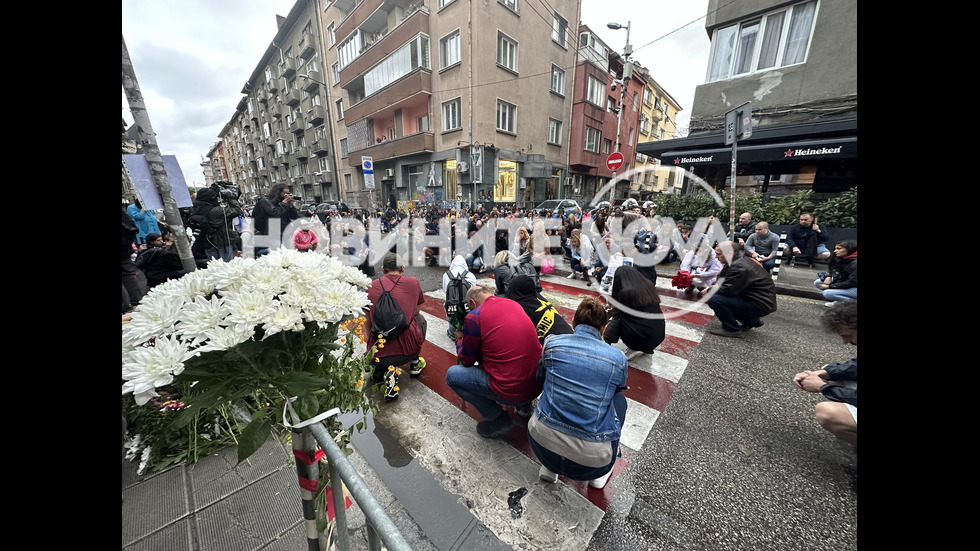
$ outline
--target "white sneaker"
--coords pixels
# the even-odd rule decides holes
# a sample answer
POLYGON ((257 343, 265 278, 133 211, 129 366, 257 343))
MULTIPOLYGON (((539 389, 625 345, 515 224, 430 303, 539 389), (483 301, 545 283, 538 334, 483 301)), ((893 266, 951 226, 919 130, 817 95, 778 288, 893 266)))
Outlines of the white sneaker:
POLYGON ((589 481, 589 486, 593 488, 602 489, 606 484, 612 473, 612 468, 606 474, 598 478, 589 481))
POLYGON ((567 276, 567 279, 573 279, 576 277, 576 273, 577 272, 573 271, 567 276))
POLYGON ((558 474, 551 471, 545 466, 541 466, 539 473, 539 477, 546 482, 553 483, 557 482, 558 478, 558 474))
POLYGON ((632 350, 627 348, 627 351, 626 356, 628 360, 630 360, 634 359, 639 356, 644 354, 644 352, 635 350, 632 350))

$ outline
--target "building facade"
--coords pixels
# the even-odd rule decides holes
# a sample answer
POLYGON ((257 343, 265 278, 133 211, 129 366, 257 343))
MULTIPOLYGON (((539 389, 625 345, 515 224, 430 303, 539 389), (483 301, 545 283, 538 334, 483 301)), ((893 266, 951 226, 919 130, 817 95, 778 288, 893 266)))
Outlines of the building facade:
MULTIPOLYGON (((679 138, 676 120, 677 114, 683 107, 652 78, 646 68, 637 65, 634 70, 640 73, 645 83, 642 93, 638 126, 638 149, 642 143, 679 138)), ((661 165, 660 159, 637 151, 635 163, 636 171, 631 179, 629 196, 642 201, 648 200, 661 193, 681 193, 684 174, 670 166, 661 165)))
POLYGON ((751 110, 751 135, 735 142, 736 184, 738 191, 778 195, 808 188, 816 193, 834 194, 857 186, 857 37, 856 4, 845 0, 810 0, 790 2, 751 0, 736 3, 710 0, 705 26, 712 45, 705 83, 697 87, 691 111, 690 134, 685 138, 640 144, 639 152, 698 176, 684 180, 687 190, 695 189, 694 182, 701 178, 715 189, 731 185, 732 146, 725 143, 726 113, 747 102, 751 110))
POLYGON ((352 170, 352 189, 361 207, 366 197, 373 206, 439 205, 529 205, 560 194, 559 186, 566 175, 571 83, 565 75, 575 60, 574 33, 568 25, 580 18, 579 0, 558 0, 547 4, 547 12, 518 0, 465 1, 461 0, 339 0, 324 12, 332 79, 337 80, 337 134, 343 142, 339 154, 352 170), (374 190, 363 169, 366 159, 372 161, 374 190))
POLYGON ((647 86, 640 72, 635 71, 633 63, 625 63, 622 57, 611 50, 587 25, 580 25, 578 33, 579 44, 574 83, 573 122, 569 162, 570 172, 570 198, 589 204, 605 199, 624 198, 630 194, 630 179, 622 177, 634 167, 643 89, 647 86), (618 151, 625 159, 617 170, 609 169, 607 162, 611 154, 618 151), (611 188, 606 185, 615 180, 611 188))

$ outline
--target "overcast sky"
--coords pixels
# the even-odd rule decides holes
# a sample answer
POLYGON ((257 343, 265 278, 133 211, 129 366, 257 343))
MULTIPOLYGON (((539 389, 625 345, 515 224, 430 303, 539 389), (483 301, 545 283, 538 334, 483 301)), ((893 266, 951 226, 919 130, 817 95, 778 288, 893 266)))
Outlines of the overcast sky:
MULTIPOLYGON (((122 31, 161 153, 176 156, 188 185, 203 185, 204 179, 200 164, 225 124, 229 122, 242 95, 241 90, 276 33, 276 15, 287 15, 295 0, 122 0, 122 31)), ((633 48, 633 58, 649 70, 652 76, 683 108, 677 117, 679 127, 687 128, 695 87, 704 82, 710 43, 703 28, 708 0, 583 0, 582 19, 612 50, 622 53, 626 40, 626 31, 606 28, 608 22, 630 23, 629 41, 633 48)), ((125 96, 121 91, 123 117, 129 125, 132 119, 125 96)))

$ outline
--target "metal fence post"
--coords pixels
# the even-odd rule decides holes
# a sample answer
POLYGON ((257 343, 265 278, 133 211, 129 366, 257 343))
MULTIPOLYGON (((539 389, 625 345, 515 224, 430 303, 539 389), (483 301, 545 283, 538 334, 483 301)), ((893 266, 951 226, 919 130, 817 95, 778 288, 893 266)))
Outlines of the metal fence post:
POLYGON ((787 235, 785 232, 780 234, 780 240, 778 246, 777 253, 775 257, 775 265, 772 272, 772 280, 775 281, 777 280, 781 264, 782 259, 786 245, 786 241, 787 235))

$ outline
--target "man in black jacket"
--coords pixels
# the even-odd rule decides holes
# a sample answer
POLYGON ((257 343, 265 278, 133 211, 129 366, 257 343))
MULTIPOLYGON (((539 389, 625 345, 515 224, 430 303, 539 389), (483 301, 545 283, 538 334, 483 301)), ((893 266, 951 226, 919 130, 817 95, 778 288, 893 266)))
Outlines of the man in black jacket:
POLYGON ((823 260, 829 258, 830 254, 826 244, 830 236, 824 233, 814 217, 808 212, 803 212, 799 218, 799 224, 792 227, 787 233, 785 255, 789 257, 799 257, 806 260, 808 265, 812 265, 815 259, 823 260))
MULTIPOLYGON (((254 220, 254 236, 269 236, 269 219, 279 218, 279 227, 276 242, 281 243, 282 235, 291 221, 299 217, 298 211, 294 205, 294 198, 286 184, 276 184, 267 195, 259 199, 252 213, 254 220)), ((269 252, 269 246, 255 246, 256 258, 269 252)))
MULTIPOLYGON (((857 446, 857 357, 847 361, 825 365, 820 370, 800 372, 794 376, 794 383, 799 389, 810 392, 823 394, 829 401, 818 403, 815 408, 815 416, 820 425, 840 439, 857 446)), ((850 299, 836 304, 822 315, 821 322, 826 329, 840 336, 845 344, 857 345, 857 299, 850 299)))
POLYGON ((709 329, 709 333, 726 337, 743 337, 743 332, 763 325, 762 317, 776 311, 777 299, 774 280, 759 262, 744 254, 742 246, 736 242, 723 241, 715 247, 715 254, 719 261, 725 265, 718 277, 716 293, 709 299, 708 303, 721 323, 721 327, 709 329))

